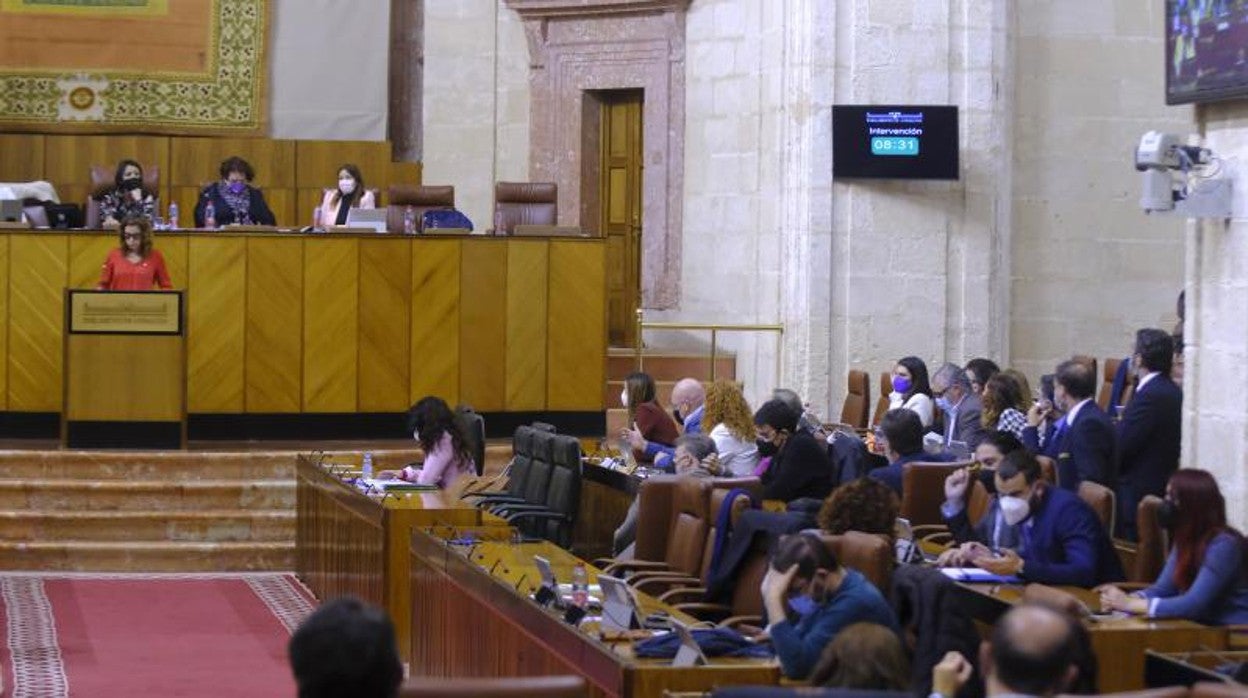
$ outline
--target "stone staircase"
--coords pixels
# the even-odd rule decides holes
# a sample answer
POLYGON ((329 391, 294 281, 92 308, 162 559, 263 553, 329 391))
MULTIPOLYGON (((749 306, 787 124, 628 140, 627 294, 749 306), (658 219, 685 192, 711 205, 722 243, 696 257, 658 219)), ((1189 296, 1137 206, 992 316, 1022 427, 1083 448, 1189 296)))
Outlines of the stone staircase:
MULTIPOLYGON (((667 408, 671 405, 671 390, 677 381, 687 376, 710 382, 710 353, 646 348, 643 352, 643 370, 655 379, 659 402, 667 408)), ((619 398, 626 376, 635 370, 636 358, 633 348, 612 348, 608 350, 607 381, 604 387, 604 403, 607 407, 607 436, 613 436, 627 424, 627 411, 621 407, 619 398)), ((721 353, 716 355, 716 379, 736 380, 736 355, 721 353)))
MULTIPOLYGON (((199 452, 0 451, 0 569, 52 571, 126 571, 171 572, 289 570, 294 566, 295 509, 294 465, 297 451, 199 452)), ((373 451, 376 468, 397 467, 418 457, 415 449, 373 451)), ((358 454, 331 454, 341 460, 358 459, 358 454)))

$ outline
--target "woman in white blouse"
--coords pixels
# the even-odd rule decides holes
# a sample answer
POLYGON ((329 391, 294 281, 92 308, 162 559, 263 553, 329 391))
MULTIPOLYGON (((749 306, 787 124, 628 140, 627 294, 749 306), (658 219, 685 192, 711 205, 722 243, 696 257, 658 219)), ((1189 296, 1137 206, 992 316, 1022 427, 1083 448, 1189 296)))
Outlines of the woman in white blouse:
POLYGON ((756 443, 752 411, 736 383, 719 379, 707 390, 702 424, 712 426, 709 435, 716 445, 721 474, 737 477, 745 477, 753 475, 759 459, 756 443))
POLYGON ((933 420, 934 403, 932 399, 927 367, 923 360, 914 356, 907 356, 898 361, 892 372, 892 391, 889 396, 890 409, 905 408, 914 411, 919 417, 924 427, 931 427, 933 420))

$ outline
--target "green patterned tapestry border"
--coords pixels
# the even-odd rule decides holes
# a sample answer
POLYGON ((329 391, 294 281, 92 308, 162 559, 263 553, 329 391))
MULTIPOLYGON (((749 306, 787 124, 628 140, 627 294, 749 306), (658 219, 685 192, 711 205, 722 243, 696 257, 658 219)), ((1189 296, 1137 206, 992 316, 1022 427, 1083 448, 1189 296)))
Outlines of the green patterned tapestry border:
MULTIPOLYGON (((79 133, 117 132, 219 135, 265 135, 267 116, 267 74, 266 45, 269 28, 268 0, 193 0, 193 5, 175 0, 159 0, 148 5, 164 16, 143 17, 132 14, 101 20, 99 3, 84 3, 82 18, 67 14, 64 7, 45 15, 34 15, 28 10, 10 13, 0 7, 0 24, 30 36, 30 24, 18 27, 17 22, 43 22, 47 27, 47 52, 58 51, 57 37, 73 36, 73 21, 98 28, 101 21, 117 21, 119 31, 99 40, 102 55, 117 56, 116 36, 132 36, 124 30, 128 26, 186 41, 178 57, 203 56, 202 66, 173 65, 174 50, 166 64, 161 51, 139 49, 144 67, 106 68, 97 65, 69 68, 29 67, 47 64, 56 59, 23 61, 23 66, 0 64, 0 130, 79 133)), ((0 41, 14 40, 2 27, 0 41)))

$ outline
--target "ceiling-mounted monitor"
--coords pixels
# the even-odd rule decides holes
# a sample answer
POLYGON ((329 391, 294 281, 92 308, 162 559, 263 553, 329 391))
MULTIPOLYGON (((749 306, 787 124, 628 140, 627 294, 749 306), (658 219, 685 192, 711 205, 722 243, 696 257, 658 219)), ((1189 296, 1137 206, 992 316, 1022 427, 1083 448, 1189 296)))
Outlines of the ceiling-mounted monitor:
POLYGON ((1240 0, 1166 0, 1166 104, 1201 102, 1248 97, 1248 2, 1240 0))
POLYGON ((959 139, 958 110, 957 106, 873 105, 833 105, 833 178, 922 179, 955 180, 959 178, 959 139))

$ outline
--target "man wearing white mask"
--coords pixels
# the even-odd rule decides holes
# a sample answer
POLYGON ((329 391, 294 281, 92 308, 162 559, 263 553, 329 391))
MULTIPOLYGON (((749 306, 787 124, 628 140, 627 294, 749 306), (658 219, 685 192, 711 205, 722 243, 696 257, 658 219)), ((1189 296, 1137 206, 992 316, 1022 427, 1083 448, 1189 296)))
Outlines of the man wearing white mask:
MULTIPOLYGON (((998 465, 995 480, 997 496, 992 506, 1005 525, 1017 527, 1018 549, 1005 548, 975 556, 967 562, 996 574, 1017 576, 1026 581, 1057 585, 1071 585, 1089 588, 1108 581, 1125 579, 1123 568, 1111 540, 1094 511, 1075 494, 1050 485, 1041 476, 1041 468, 1035 457, 1024 449, 1007 454, 998 465)), ((965 506, 959 506, 966 493, 947 489, 948 500, 945 505, 952 521, 966 517, 965 506), (950 512, 956 505, 959 509, 956 513, 950 512)))

